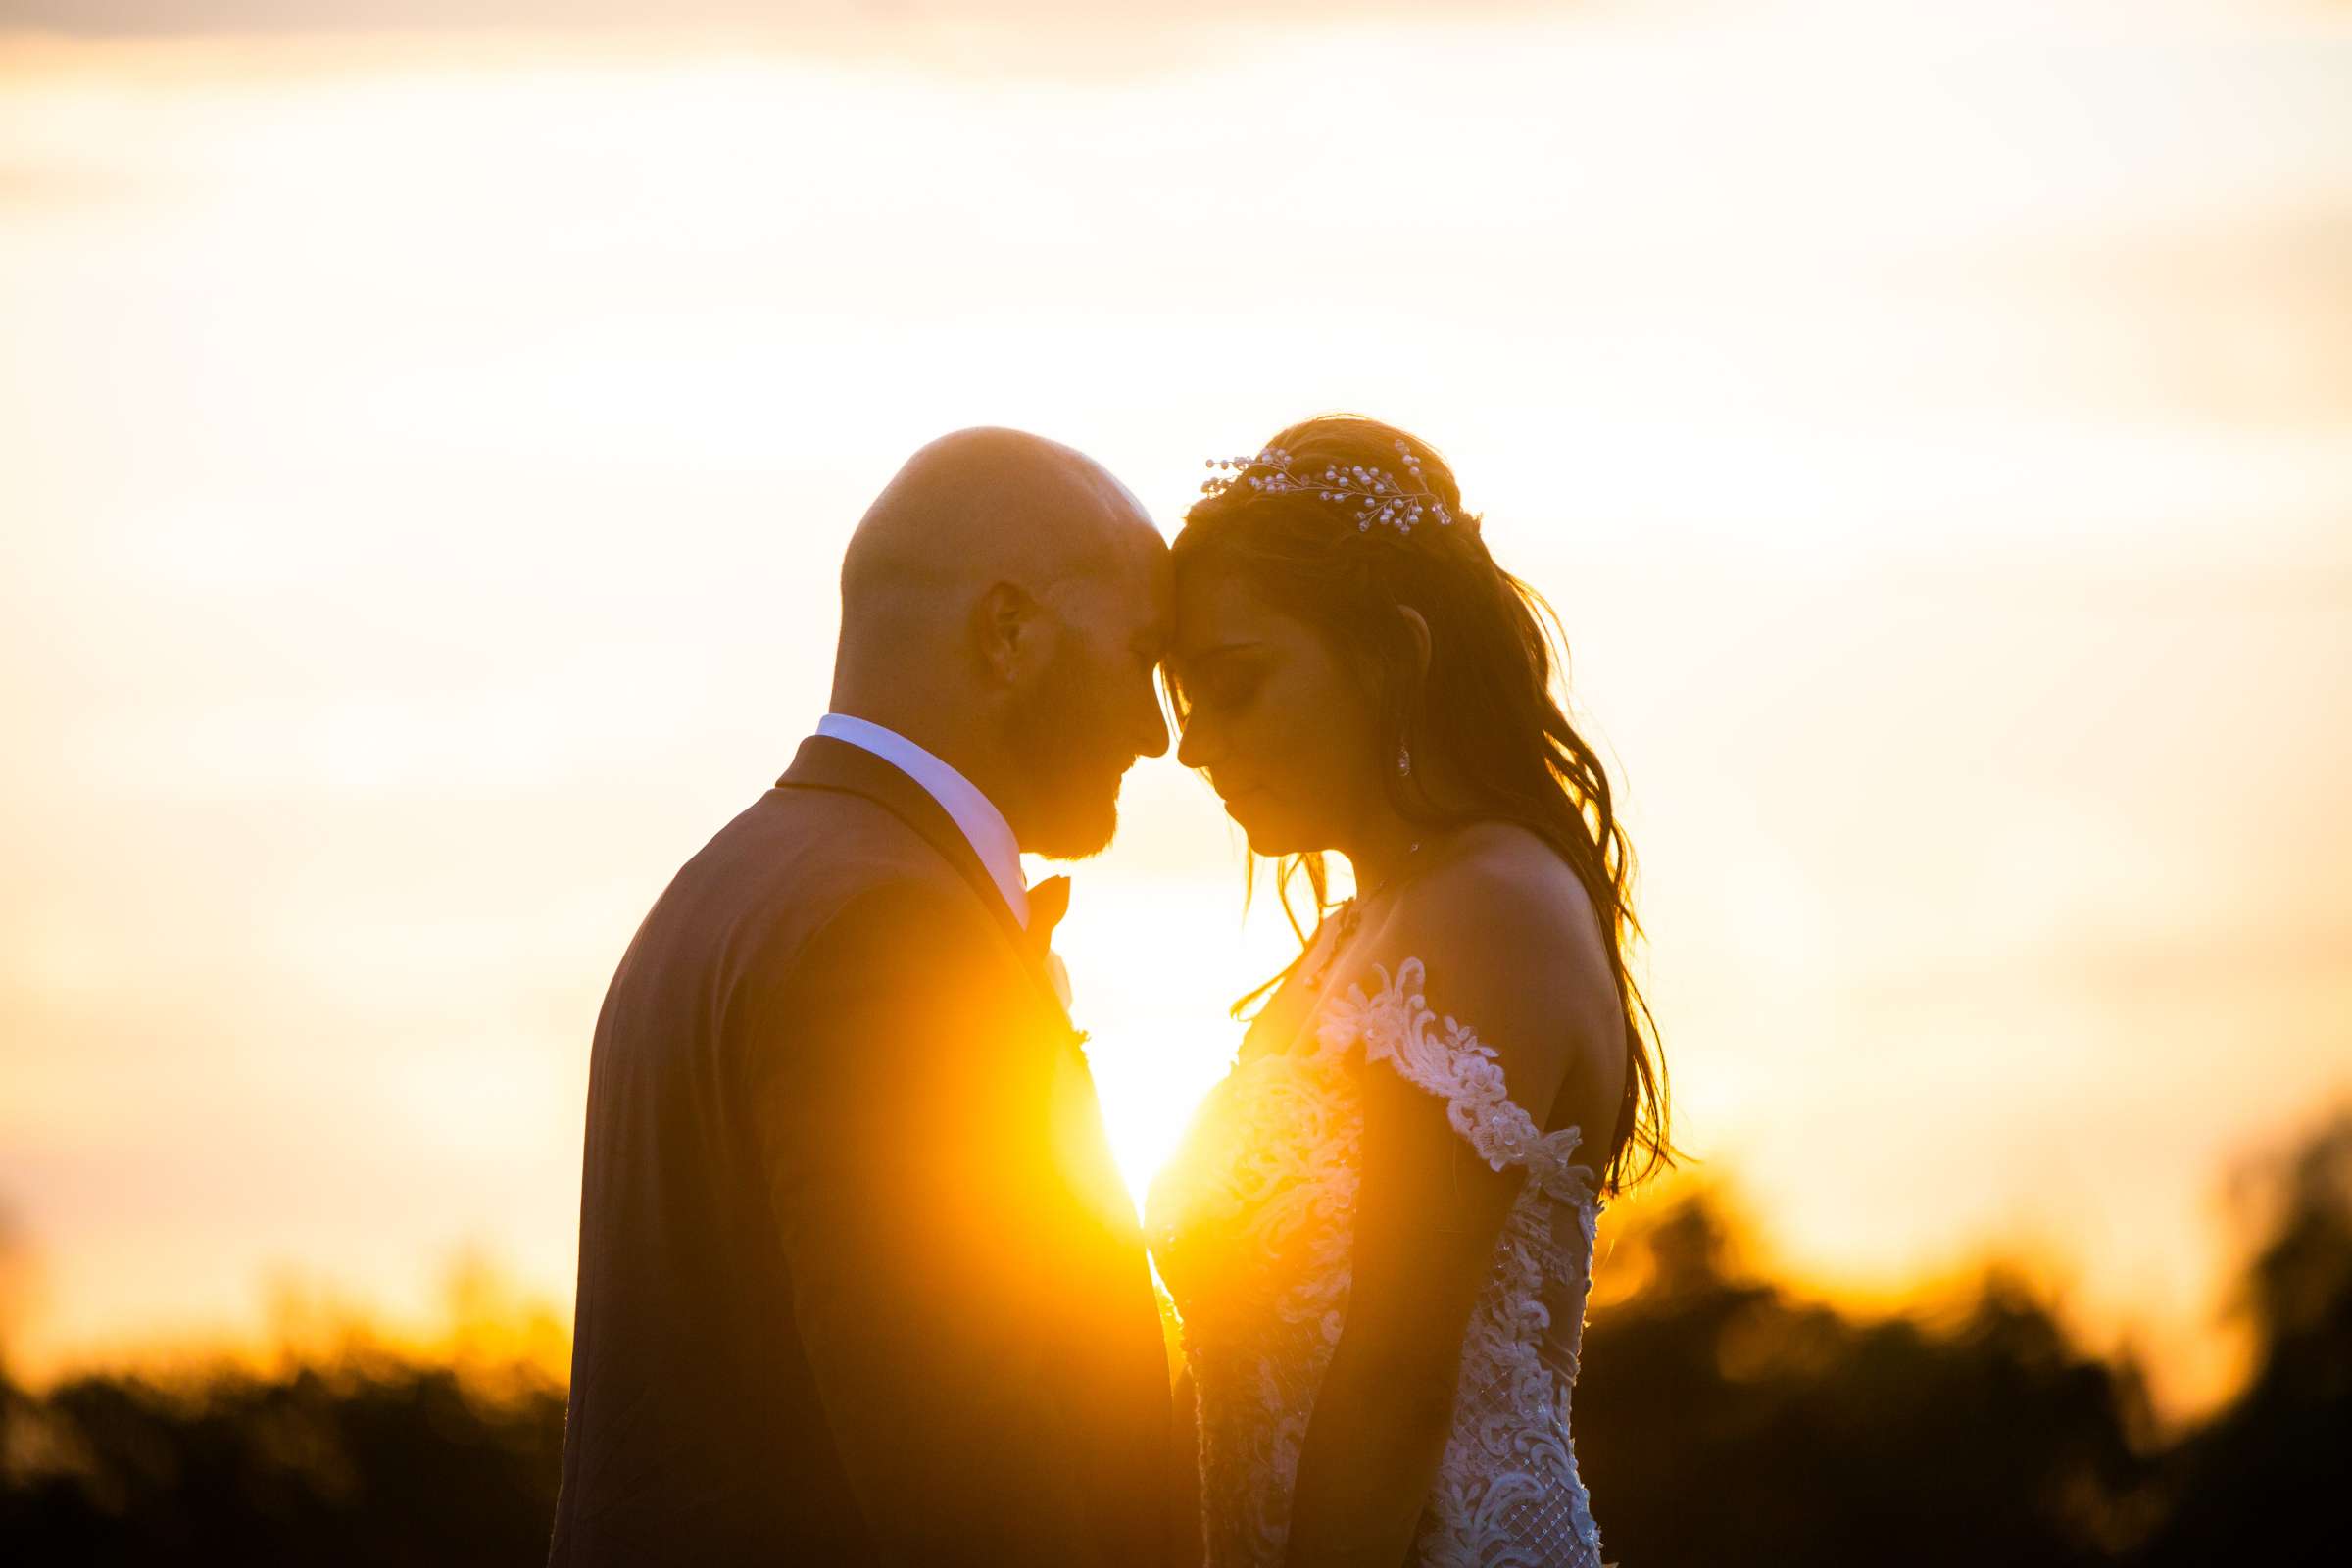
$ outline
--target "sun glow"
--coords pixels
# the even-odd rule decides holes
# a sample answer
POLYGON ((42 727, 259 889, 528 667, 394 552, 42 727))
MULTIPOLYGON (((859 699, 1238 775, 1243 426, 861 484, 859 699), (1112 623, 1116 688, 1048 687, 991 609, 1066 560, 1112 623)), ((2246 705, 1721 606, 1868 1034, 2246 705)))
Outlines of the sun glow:
MULTIPOLYGON (((1497 554, 1562 610, 1577 707, 1610 759, 1642 859, 1649 968, 1688 1142, 1733 1175, 1792 1267, 1863 1292, 2005 1249, 2064 1263, 2082 1316, 2191 1365, 2233 1231, 2210 1207, 2226 1164, 2342 1086, 2352 845, 2338 806, 2351 719, 2352 311, 2351 52, 2340 25, 2134 23, 2130 47, 2100 43, 2119 8, 2065 5, 2065 50, 2037 48, 2025 9, 1915 28, 1796 6, 1827 32, 1679 14, 1239 26, 1249 46, 1110 38, 1021 61, 1017 92, 877 41, 0 43, 0 707, 24 762, 0 780, 0 1178, 44 1282, 7 1349, 34 1369, 188 1321, 257 1323, 254 1282, 291 1260, 372 1300, 405 1301, 428 1260, 479 1242, 553 1299, 568 1295, 587 1041, 611 965, 669 872, 778 770, 824 702, 837 559, 851 521, 906 450, 956 424, 1028 424, 1099 455, 1173 525, 1211 457, 1324 408, 1363 408, 1429 435, 1455 465, 1497 554), (1409 217, 1376 223, 1347 204, 1368 184, 1409 217)), ((1207 793, 1167 760, 1135 770, 1117 847, 1083 866, 1062 939, 1122 1174, 1139 1198, 1240 1039, 1226 1006, 1293 952, 1270 899, 1243 919, 1240 848, 1207 793)))

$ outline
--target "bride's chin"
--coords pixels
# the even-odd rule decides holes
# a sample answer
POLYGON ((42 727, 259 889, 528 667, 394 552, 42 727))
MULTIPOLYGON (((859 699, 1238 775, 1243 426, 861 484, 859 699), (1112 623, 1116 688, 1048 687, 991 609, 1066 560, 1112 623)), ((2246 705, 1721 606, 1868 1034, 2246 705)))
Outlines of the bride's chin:
POLYGON ((1257 856, 1271 858, 1297 853, 1302 847, 1296 841, 1300 836, 1269 818, 1264 792, 1250 791, 1238 800, 1225 802, 1225 812, 1229 819, 1243 830, 1250 851, 1257 856))
POLYGON ((1243 828, 1251 852, 1259 857, 1274 858, 1293 853, 1293 849, 1287 837, 1273 832, 1263 823, 1253 823, 1235 817, 1236 822, 1243 828))

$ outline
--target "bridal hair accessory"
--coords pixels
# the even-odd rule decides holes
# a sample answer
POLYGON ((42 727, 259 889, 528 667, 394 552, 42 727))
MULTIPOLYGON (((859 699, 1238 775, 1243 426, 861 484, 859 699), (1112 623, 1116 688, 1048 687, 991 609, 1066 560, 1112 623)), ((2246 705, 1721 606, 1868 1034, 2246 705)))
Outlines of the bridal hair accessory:
POLYGON ((1377 522, 1406 536, 1427 516, 1446 526, 1454 520, 1445 504, 1426 486, 1419 460, 1403 440, 1395 441, 1408 483, 1402 483, 1389 470, 1361 466, 1327 466, 1319 475, 1299 468, 1293 454, 1270 446, 1252 458, 1208 460, 1209 468, 1232 471, 1202 482, 1202 494, 1217 497, 1239 482, 1263 495, 1302 493, 1333 503, 1353 503, 1358 530, 1367 532, 1377 522))

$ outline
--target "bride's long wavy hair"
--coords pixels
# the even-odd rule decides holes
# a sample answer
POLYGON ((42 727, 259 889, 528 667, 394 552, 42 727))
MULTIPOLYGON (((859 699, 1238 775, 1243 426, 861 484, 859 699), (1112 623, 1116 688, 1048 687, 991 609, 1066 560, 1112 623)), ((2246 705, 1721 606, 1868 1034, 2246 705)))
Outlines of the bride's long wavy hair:
MULTIPOLYGON (((1305 473, 1362 466, 1403 475, 1398 442, 1418 460, 1421 482, 1447 511, 1449 524, 1428 516, 1405 532, 1376 522, 1360 529, 1354 507, 1308 492, 1266 493, 1240 482, 1204 496, 1190 509, 1172 551, 1179 570, 1207 566, 1238 571, 1271 602, 1314 627, 1347 661, 1367 673, 1382 715, 1382 748, 1372 760, 1393 807, 1408 820, 1438 829, 1488 819, 1516 822, 1544 838, 1576 872, 1598 919, 1625 1020, 1626 1087, 1600 1177, 1605 1191, 1618 1192, 1673 1163, 1666 1076, 1654 1019, 1628 966, 1625 950, 1642 935, 1631 900, 1635 856, 1614 810, 1607 772, 1552 693, 1552 670, 1566 666, 1566 645, 1557 614, 1538 592, 1494 563, 1445 461, 1429 444, 1383 422, 1355 415, 1327 415, 1289 427, 1269 441, 1305 473), (1442 806, 1425 788, 1428 765, 1403 773, 1383 763, 1405 747, 1449 781, 1449 800, 1442 806), (1418 612, 1430 630, 1430 656, 1424 675, 1402 608, 1418 612)), ((1311 853, 1281 858, 1276 892, 1303 950, 1311 935, 1290 903, 1293 880, 1303 873, 1319 918, 1329 907, 1324 857, 1311 853)), ((1237 1018, 1296 969, 1294 963, 1235 1004, 1237 1018)), ((1167 678, 1168 700, 1181 724, 1190 708, 1178 679, 1167 678)))

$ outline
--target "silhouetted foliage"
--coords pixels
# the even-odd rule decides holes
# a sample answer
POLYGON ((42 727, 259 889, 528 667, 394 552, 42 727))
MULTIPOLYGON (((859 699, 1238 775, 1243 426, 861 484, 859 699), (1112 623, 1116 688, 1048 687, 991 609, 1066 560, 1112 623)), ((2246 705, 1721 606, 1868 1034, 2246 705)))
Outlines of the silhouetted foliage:
POLYGON ((2151 1465, 2131 1441, 2148 1426, 2135 1377, 2072 1350, 2054 1320, 2016 1284, 1993 1277, 1961 1322, 1936 1333, 1907 1318, 1861 1322, 1790 1298, 1776 1286, 1727 1277, 1718 1218, 1702 1200, 1685 1205, 1646 1239, 1656 1276, 1640 1296, 1592 1321, 1573 1412, 1580 1460, 1611 1556, 1635 1565, 1747 1562, 2064 1565, 2115 1562, 2133 1535, 2151 1465))
POLYGON ((2352 1114, 2340 1117, 2298 1152, 2283 1173, 2279 1219, 2241 1284, 2241 1308, 2252 1317, 2259 1353, 2248 1386, 2234 1403, 2184 1443, 2169 1477, 2166 1524, 2146 1559, 2155 1568, 2260 1557, 2279 1563, 2333 1560, 2343 1552, 2341 1515, 2347 1474, 2352 1474, 2352 1114))
MULTIPOLYGON (((2320 1524, 2352 1445, 2352 1113, 2303 1146, 2271 1179, 2275 1215, 2241 1284, 2242 1307, 2258 1339, 2254 1375, 2237 1400, 2169 1446, 2156 1443, 2135 1371, 2083 1355, 2023 1284, 1996 1272, 1948 1317, 1860 1319, 1809 1301, 1731 1266, 1725 1221, 1707 1199, 1689 1200, 1620 1240, 1609 1267, 1639 1270, 1640 1290, 1592 1317, 1574 1405, 1579 1453, 1612 1557, 1634 1568, 1717 1568, 1731 1563, 2069 1565, 2322 1561, 2320 1524)), ((0 1376, 0 1561, 27 1563, 260 1562, 383 1564, 528 1564, 543 1560, 560 1460, 564 1392, 519 1370, 495 1380, 377 1355, 268 1377, 229 1371, 165 1384, 134 1377, 83 1378, 34 1397, 0 1376)))
POLYGON ((35 1402, 15 1390, 0 1392, 0 1454, 7 1455, 7 1487, 0 1491, 0 1557, 14 1562, 140 1563, 206 1561, 380 1564, 515 1564, 544 1560, 560 1460, 564 1414, 562 1391, 543 1385, 497 1396, 467 1387, 449 1369, 392 1363, 368 1369, 302 1370, 277 1380, 219 1373, 184 1391, 132 1378, 75 1380, 35 1402))

